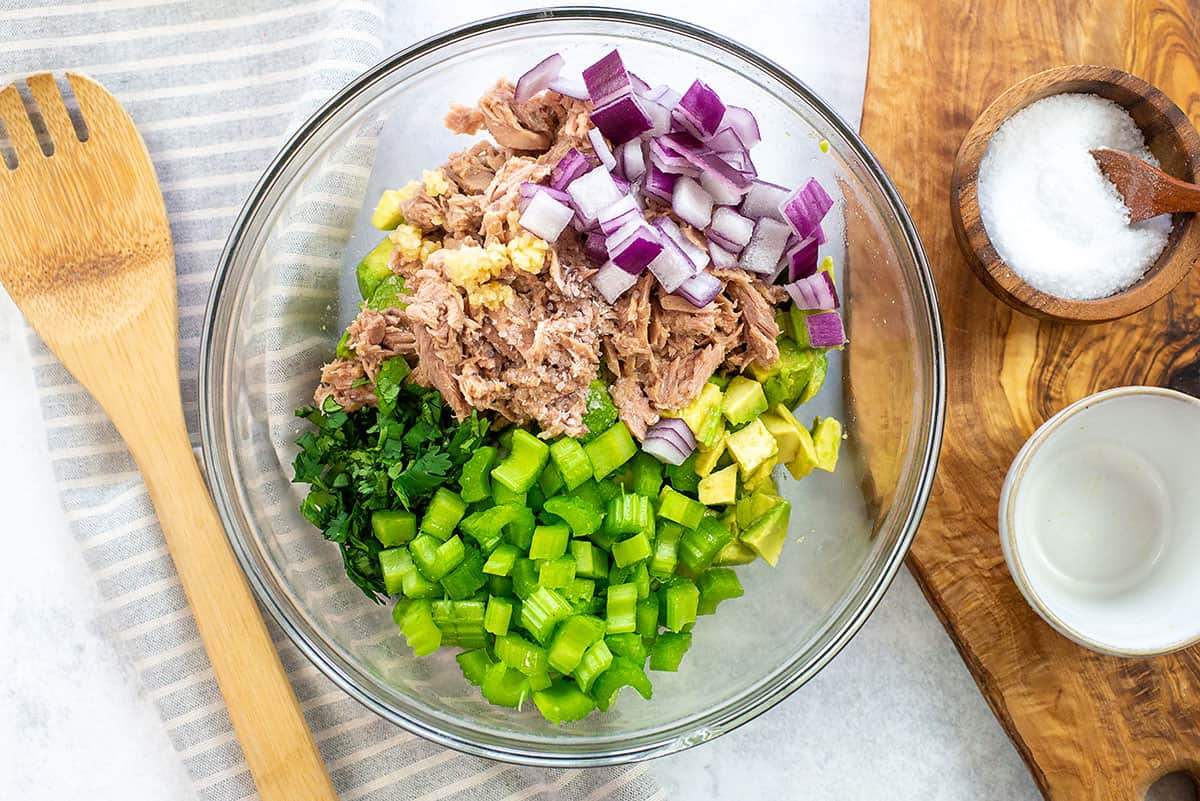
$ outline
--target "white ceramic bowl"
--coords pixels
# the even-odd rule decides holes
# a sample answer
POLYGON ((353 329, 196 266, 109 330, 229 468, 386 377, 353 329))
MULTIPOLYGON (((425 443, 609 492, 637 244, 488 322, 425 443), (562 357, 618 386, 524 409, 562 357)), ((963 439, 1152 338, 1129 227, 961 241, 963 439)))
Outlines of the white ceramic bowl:
POLYGON ((1013 578, 1028 602, 1057 631, 1087 648, 1120 656, 1150 656, 1175 651, 1200 641, 1200 411, 1200 400, 1172 390, 1150 387, 1123 387, 1095 394, 1066 407, 1040 427, 1018 453, 1008 473, 1000 498, 999 526, 1002 548, 1013 578))

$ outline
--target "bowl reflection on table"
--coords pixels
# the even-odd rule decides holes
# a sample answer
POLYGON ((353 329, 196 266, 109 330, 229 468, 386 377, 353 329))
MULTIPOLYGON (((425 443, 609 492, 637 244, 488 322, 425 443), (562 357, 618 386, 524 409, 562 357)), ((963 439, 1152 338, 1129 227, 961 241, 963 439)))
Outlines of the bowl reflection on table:
POLYGON ((574 9, 526 13, 475 24, 426 41, 384 62, 336 96, 290 142, 268 171, 239 220, 221 263, 205 325, 200 387, 203 439, 209 479, 231 539, 261 601, 298 646, 326 675, 378 714, 428 738, 468 752, 513 762, 565 766, 598 765, 670 753, 716 736, 760 714, 811 678, 856 632, 890 583, 915 533, 935 469, 944 402, 942 345, 932 282, 915 230, 890 182, 854 133, 814 94, 778 67, 715 34, 664 18, 614 10, 574 9), (321 362, 328 358, 357 301, 349 267, 379 240, 366 221, 378 190, 403 183, 466 145, 440 124, 449 102, 470 103, 500 76, 516 77, 548 52, 561 52, 573 70, 591 63, 615 46, 640 75, 681 88, 701 77, 728 99, 756 111, 765 139, 753 152, 760 175, 791 186, 815 175, 838 196, 823 253, 834 256, 845 291, 849 349, 832 355, 829 382, 802 414, 837 414, 847 425, 844 459, 836 473, 780 481, 783 494, 793 503, 792 532, 777 569, 759 562, 740 570, 747 595, 701 621, 680 673, 655 673, 653 701, 624 695, 610 712, 556 728, 532 713, 489 706, 462 678, 450 652, 415 659, 398 635, 388 608, 372 604, 345 577, 338 552, 295 508, 305 489, 290 484, 294 439, 301 427, 290 411, 309 401, 321 362))

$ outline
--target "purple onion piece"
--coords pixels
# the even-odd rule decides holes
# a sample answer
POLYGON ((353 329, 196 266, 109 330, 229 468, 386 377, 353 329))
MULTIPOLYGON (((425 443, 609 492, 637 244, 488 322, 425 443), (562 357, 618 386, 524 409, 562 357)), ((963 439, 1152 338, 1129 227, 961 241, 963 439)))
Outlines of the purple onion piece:
POLYGON ((695 80, 680 99, 674 114, 675 118, 694 134, 702 138, 711 136, 717 132, 725 115, 726 108, 714 90, 700 80, 695 80))
POLYGON ((608 260, 607 239, 602 233, 596 232, 587 235, 584 247, 584 253, 586 258, 594 264, 600 265, 608 260))
POLYGON ((623 225, 641 218, 641 211, 634 197, 624 193, 615 201, 600 211, 596 218, 602 232, 607 235, 611 235, 620 229, 623 225))
POLYGON ((811 311, 827 311, 837 309, 840 303, 833 280, 827 271, 820 271, 810 276, 785 285, 785 289, 799 309, 811 311))
POLYGON ((575 212, 570 206, 556 200, 546 192, 539 192, 532 197, 519 219, 519 225, 527 231, 548 242, 556 241, 573 218, 575 212))
POLYGON ((704 142, 709 149, 716 152, 724 152, 747 151, 748 149, 732 128, 725 127, 712 136, 705 139, 704 142))
POLYGON ((682 174, 696 177, 700 175, 700 170, 693 164, 691 160, 671 147, 664 141, 666 137, 659 137, 649 141, 648 150, 650 161, 662 171, 674 174, 682 174))
POLYGON ((819 243, 815 235, 804 238, 787 249, 785 256, 789 264, 789 280, 794 281, 813 275, 816 271, 818 262, 819 243))
POLYGON ((643 194, 670 205, 678 176, 664 171, 652 159, 647 168, 643 189, 643 194))
POLYGON ((591 114, 590 118, 594 125, 616 146, 634 139, 652 129, 654 122, 632 95, 624 95, 594 110, 591 114))
POLYGON ((632 140, 619 147, 618 160, 621 165, 623 174, 626 179, 632 181, 639 179, 645 174, 646 168, 643 144, 640 140, 632 140))
POLYGON ((654 259, 660 255, 664 246, 643 226, 642 231, 637 232, 618 243, 610 243, 611 260, 630 274, 640 275, 654 259))
POLYGON ((617 166, 617 161, 612 151, 607 144, 601 131, 597 128, 593 128, 588 131, 588 137, 595 153, 601 164, 608 170, 613 171, 617 166))
POLYGON ((595 63, 583 70, 582 76, 592 102, 598 107, 630 92, 632 88, 629 76, 624 66, 618 51, 615 49, 595 63))
POLYGON ((833 205, 833 200, 816 179, 812 178, 785 198, 779 205, 779 211, 802 239, 812 234, 833 205))
POLYGON ((732 209, 721 207, 714 211, 711 224, 708 233, 710 237, 718 241, 721 246, 733 251, 738 252, 748 244, 753 233, 754 227, 754 221, 737 213, 732 209))
POLYGON ((722 282, 710 273, 702 271, 689 278, 677 289, 676 293, 683 297, 698 308, 703 308, 713 301, 723 288, 722 282))
POLYGON ((694 274, 694 266, 681 249, 667 237, 661 237, 660 241, 662 248, 661 252, 647 265, 665 291, 672 292, 681 287, 694 274))
POLYGON ((560 76, 553 80, 548 84, 547 88, 564 96, 583 101, 589 99, 589 94, 585 85, 580 79, 568 78, 560 76))
POLYGON ((740 263, 743 269, 765 275, 774 273, 786 247, 790 231, 787 224, 765 217, 759 219, 749 242, 741 254, 740 263))
POLYGON ((845 344, 845 335, 842 321, 838 311, 824 311, 804 317, 808 343, 813 348, 838 348, 845 344))
POLYGON ((697 228, 704 229, 711 221, 713 206, 713 197, 694 179, 684 176, 677 181, 672 200, 672 209, 682 220, 697 228))
POLYGON ((592 276, 591 281, 593 285, 605 299, 608 303, 613 304, 622 294, 630 289, 637 282, 637 277, 630 274, 609 260, 592 276))
POLYGON ((707 251, 694 243, 679 227, 671 218, 663 216, 655 219, 654 224, 663 236, 664 240, 679 249, 691 264, 693 273, 703 269, 707 266, 709 260, 707 251))
POLYGON ((708 251, 714 268, 723 269, 733 269, 739 266, 738 260, 736 254, 717 244, 711 237, 708 246, 708 251))
POLYGON ((558 77, 565 62, 560 54, 556 53, 547 57, 521 76, 518 80, 515 88, 514 97, 515 102, 520 103, 526 102, 538 93, 547 88, 558 77))
POLYGON ((570 203, 570 196, 566 192, 547 186, 530 182, 523 182, 519 187, 519 193, 522 198, 527 200, 539 193, 545 193, 557 201, 568 204, 570 203))
POLYGON ((761 142, 760 130, 757 121, 752 112, 743 107, 730 105, 726 107, 725 114, 721 124, 722 128, 727 127, 731 128, 743 143, 745 148, 752 148, 761 142))
POLYGON ((664 418, 648 429, 641 449, 663 462, 675 465, 681 465, 695 449, 697 444, 694 434, 681 418, 664 418))
POLYGON ((601 211, 622 197, 622 193, 607 170, 600 166, 592 169, 570 183, 566 190, 570 196, 573 204, 581 219, 589 223, 595 220, 601 211))
POLYGON ((558 162, 551 171, 550 180, 550 187, 557 190, 564 190, 575 179, 592 169, 593 165, 587 156, 572 147, 558 162))
POLYGON ((741 205, 740 210, 743 215, 756 220, 765 217, 769 217, 781 221, 785 219, 779 210, 779 204, 788 197, 789 190, 784 187, 761 180, 753 180, 741 205))

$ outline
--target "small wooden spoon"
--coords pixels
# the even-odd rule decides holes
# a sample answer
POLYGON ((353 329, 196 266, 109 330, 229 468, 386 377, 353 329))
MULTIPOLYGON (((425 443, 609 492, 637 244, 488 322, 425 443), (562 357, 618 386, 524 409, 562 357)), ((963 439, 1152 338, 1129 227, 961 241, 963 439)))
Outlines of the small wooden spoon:
POLYGON ((142 473, 260 797, 265 801, 337 801, 334 789, 250 590, 231 550, 194 458, 182 413, 177 356, 178 324, 173 246, 163 199, 147 150, 130 117, 104 88, 84 77, 67 75, 87 128, 86 142, 79 138, 53 76, 44 72, 25 79, 53 146, 46 156, 16 85, 0 89, 0 119, 15 152, 16 166, 0 161, 0 280, 44 341, 105 410, 125 440, 142 473))
POLYGON ((1129 210, 1131 223, 1137 223, 1165 213, 1200 211, 1200 186, 1182 181, 1127 153, 1107 148, 1103 148, 1090 151, 1105 176, 1114 184, 1129 210))

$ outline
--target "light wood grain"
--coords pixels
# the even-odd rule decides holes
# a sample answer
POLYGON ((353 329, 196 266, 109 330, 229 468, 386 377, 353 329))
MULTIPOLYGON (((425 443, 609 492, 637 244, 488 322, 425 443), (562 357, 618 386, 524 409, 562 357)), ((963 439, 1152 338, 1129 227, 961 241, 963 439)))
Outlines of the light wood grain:
POLYGON ((1003 301, 1026 314, 1062 322, 1092 322, 1114 320, 1147 308, 1175 288, 1192 268, 1200 252, 1200 221, 1193 215, 1175 215, 1173 229, 1164 251, 1141 279, 1127 289, 1104 298, 1089 300, 1069 300, 1046 294, 1025 283, 998 255, 982 222, 978 198, 979 169, 992 135, 1009 117, 1034 102, 1056 94, 1083 93, 1100 95, 1124 107, 1144 134, 1148 146, 1166 170, 1192 181, 1200 170, 1200 135, 1172 100, 1149 83, 1122 70, 1098 65, 1069 65, 1038 72, 1008 88, 979 114, 963 139, 956 156, 950 184, 952 221, 959 244, 982 282, 1003 301))
POLYGON ((68 76, 90 130, 87 142, 78 141, 52 76, 40 73, 27 80, 54 143, 54 155, 44 157, 15 86, 0 90, 0 117, 14 143, 19 164, 14 171, 0 166, 0 280, 44 341, 98 401, 124 437, 142 473, 260 797, 266 801, 331 801, 337 797, 256 605, 226 539, 191 450, 179 395, 174 252, 161 193, 146 149, 127 114, 103 88, 83 77, 68 76))
POLYGON ((872 3, 872 44, 862 134, 888 170, 913 213, 935 272, 946 334, 949 407, 941 463, 933 497, 909 560, 915 576, 943 621, 996 714, 1029 765, 1037 784, 1052 801, 1132 801, 1159 776, 1175 769, 1200 770, 1200 656, 1195 648, 1167 657, 1132 661, 1090 653, 1055 633, 1024 603, 1006 569, 997 538, 998 493, 1010 460, 1038 424, 1069 403, 1100 389, 1139 383, 1200 390, 1200 274, 1194 272, 1165 299, 1138 314, 1107 324, 1076 326, 1034 320, 1002 304, 978 280, 957 247, 947 202, 954 154, 975 117, 1008 86, 1042 69, 1075 62, 1124 68, 1158 86, 1195 121, 1200 114, 1200 29, 1196 4, 1181 0, 1066 2, 929 3, 924 0, 882 0, 872 3))

